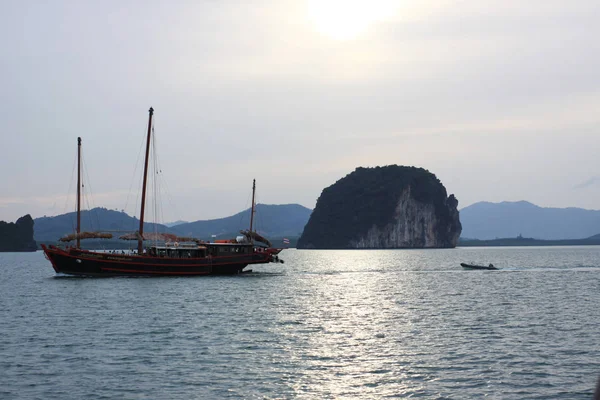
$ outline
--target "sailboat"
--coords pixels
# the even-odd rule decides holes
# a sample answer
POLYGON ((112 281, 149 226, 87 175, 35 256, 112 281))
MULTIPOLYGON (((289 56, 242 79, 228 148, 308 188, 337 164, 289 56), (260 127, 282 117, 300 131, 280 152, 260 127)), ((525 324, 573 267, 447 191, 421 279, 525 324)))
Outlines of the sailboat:
POLYGON ((253 181, 250 229, 241 231, 235 239, 207 242, 193 238, 186 238, 167 233, 144 233, 144 218, 148 169, 148 162, 154 109, 150 107, 145 157, 139 229, 135 233, 121 236, 121 239, 138 241, 137 252, 122 254, 111 252, 90 251, 81 248, 81 239, 111 238, 113 234, 101 232, 81 232, 81 138, 78 138, 77 205, 76 233, 59 239, 65 242, 76 241, 76 246, 63 248, 55 245, 42 245, 45 256, 51 263, 56 273, 90 276, 185 276, 227 274, 237 274, 243 272, 248 265, 275 262, 282 262, 277 255, 282 249, 273 248, 268 240, 254 231, 253 222, 255 210, 255 199, 256 181, 253 181), (144 240, 153 240, 155 244, 144 247, 144 240), (164 244, 158 245, 158 241, 164 244))

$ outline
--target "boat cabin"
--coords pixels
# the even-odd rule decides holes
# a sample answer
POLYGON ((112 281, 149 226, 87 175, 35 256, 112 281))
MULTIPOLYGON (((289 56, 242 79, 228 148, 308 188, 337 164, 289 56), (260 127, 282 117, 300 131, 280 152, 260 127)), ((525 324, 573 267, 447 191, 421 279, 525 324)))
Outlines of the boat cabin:
POLYGON ((251 254, 253 251, 253 245, 248 243, 207 243, 206 245, 208 252, 211 256, 230 256, 244 254, 251 254))
POLYGON ((208 256, 216 257, 219 256, 229 256, 245 254, 251 254, 253 251, 253 247, 251 244, 229 243, 207 243, 202 245, 192 244, 168 244, 160 246, 159 245, 148 247, 145 254, 156 257, 179 258, 204 258, 208 256))
POLYGON ((147 255, 156 257, 179 258, 204 258, 207 254, 207 250, 205 246, 191 245, 180 245, 182 246, 169 245, 159 246, 158 245, 147 248, 146 253, 147 255))

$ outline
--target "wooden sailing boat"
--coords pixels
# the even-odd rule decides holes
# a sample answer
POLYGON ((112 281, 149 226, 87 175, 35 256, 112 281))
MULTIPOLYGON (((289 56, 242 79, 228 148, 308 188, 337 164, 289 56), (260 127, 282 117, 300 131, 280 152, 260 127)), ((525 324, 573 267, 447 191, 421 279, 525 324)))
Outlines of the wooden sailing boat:
POLYGON ((75 234, 62 238, 63 241, 76 240, 76 246, 64 249, 52 245, 48 246, 42 245, 43 251, 57 273, 76 275, 107 276, 116 275, 135 275, 156 276, 177 275, 184 276, 218 274, 234 274, 242 272, 250 264, 261 264, 280 261, 277 255, 282 249, 271 248, 270 242, 253 231, 253 220, 255 209, 255 180, 253 184, 253 189, 250 230, 241 232, 245 235, 223 243, 204 242, 193 238, 182 238, 171 234, 159 233, 145 234, 143 229, 149 154, 152 126, 153 111, 150 107, 145 158, 139 231, 131 235, 120 236, 122 239, 138 241, 137 253, 129 254, 120 254, 83 250, 80 246, 80 240, 86 238, 107 238, 113 235, 99 232, 81 232, 80 215, 81 180, 80 176, 81 156, 81 138, 78 138, 77 226, 75 234), (154 245, 144 248, 144 240, 163 240, 165 245, 154 245), (265 243, 267 247, 255 246, 255 240, 265 243))

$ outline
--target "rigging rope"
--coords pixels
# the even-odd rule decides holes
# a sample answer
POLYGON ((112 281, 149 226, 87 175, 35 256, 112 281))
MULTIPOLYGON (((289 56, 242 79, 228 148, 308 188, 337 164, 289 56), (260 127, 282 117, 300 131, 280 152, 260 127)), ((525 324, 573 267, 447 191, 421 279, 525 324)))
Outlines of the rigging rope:
MULTIPOLYGON (((255 194, 255 225, 256 227, 254 228, 255 232, 259 232, 258 226, 262 227, 260 229, 264 229, 264 222, 261 214, 257 212, 256 212, 258 207, 259 201, 259 196, 255 194)), ((263 232, 264 235, 264 230, 263 232)))
MULTIPOLYGON (((126 211, 129 203, 129 199, 131 194, 138 169, 143 148, 146 141, 145 135, 143 139, 140 143, 140 147, 138 153, 137 159, 135 163, 134 170, 131 180, 129 189, 126 200, 125 207, 126 211)), ((132 229, 134 231, 138 229, 135 225, 135 218, 137 214, 139 207, 138 208, 139 202, 140 190, 136 190, 136 198, 132 215, 133 218, 131 223, 133 224, 132 229)), ((138 181, 138 187, 141 187, 143 177, 140 173, 140 178, 138 181)), ((120 225, 120 228, 122 228, 123 221, 120 225)))
POLYGON ((90 178, 89 178, 87 165, 85 161, 83 148, 81 154, 82 164, 82 170, 83 174, 82 179, 82 193, 87 203, 89 226, 90 224, 90 230, 94 230, 94 224, 96 222, 97 230, 101 230, 99 216, 97 212, 92 216, 92 211, 95 207, 93 196, 93 192, 90 178), (95 215, 96 221, 93 220, 95 215), (85 180, 85 184, 83 183, 85 180))
POLYGON ((159 187, 161 190, 160 194, 161 198, 160 207, 160 213, 161 221, 165 222, 164 211, 162 201, 163 191, 166 192, 166 196, 169 204, 168 205, 169 209, 172 210, 171 218, 174 218, 173 221, 182 219, 173 201, 168 184, 168 180, 164 178, 160 161, 160 158, 157 152, 156 157, 158 166, 159 176, 159 187))
POLYGON ((68 206, 69 199, 71 198, 70 194, 73 184, 76 166, 77 166, 77 155, 75 155, 73 163, 72 172, 71 177, 69 181, 69 188, 67 192, 67 195, 65 199, 65 204, 63 210, 63 214, 65 214, 68 206))
MULTIPOLYGON (((245 222, 246 224, 245 219, 247 215, 247 213, 241 212, 240 215, 238 222, 238 225, 244 227, 241 229, 248 229, 250 221, 249 218, 245 228, 244 226, 245 222)), ((248 204, 252 202, 251 201, 252 192, 250 192, 247 196, 247 198, 245 204, 244 210, 248 208, 248 204)), ((251 203, 250 206, 250 213, 252 209, 251 203)))
MULTIPOLYGON (((156 237, 158 232, 157 229, 157 222, 158 214, 157 209, 158 205, 157 186, 157 179, 156 156, 156 139, 154 125, 152 127, 151 149, 152 165, 152 177, 151 181, 153 196, 152 201, 153 219, 154 223, 153 227, 153 231, 156 237)), ((157 241, 155 238, 155 245, 157 245, 157 241)))
MULTIPOLYGON (((160 165, 160 161, 158 149, 158 138, 156 134, 155 135, 153 130, 154 161, 155 171, 155 183, 156 187, 155 192, 156 205, 155 214, 156 214, 155 219, 156 224, 165 222, 164 215, 163 205, 162 200, 162 192, 163 190, 162 185, 164 181, 162 177, 162 169, 160 165)), ((154 229, 158 233, 159 228, 157 224, 154 229)))

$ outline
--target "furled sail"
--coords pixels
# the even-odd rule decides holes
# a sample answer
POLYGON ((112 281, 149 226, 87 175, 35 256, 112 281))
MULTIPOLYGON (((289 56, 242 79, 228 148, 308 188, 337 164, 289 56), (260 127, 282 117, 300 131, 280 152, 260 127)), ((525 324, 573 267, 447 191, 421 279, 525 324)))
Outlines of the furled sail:
POLYGON ((267 247, 272 247, 272 243, 266 238, 262 236, 255 232, 253 232, 246 230, 241 230, 240 233, 247 237, 250 240, 258 241, 267 245, 267 247))
POLYGON ((76 240, 77 238, 82 239, 109 239, 113 237, 113 235, 109 233, 95 232, 81 232, 78 234, 70 234, 58 239, 62 242, 70 242, 76 240))
MULTIPOLYGON (((180 237, 174 234, 168 233, 161 233, 152 232, 148 233, 143 233, 143 240, 155 241, 168 242, 194 242, 198 244, 202 243, 202 241, 196 238, 188 237, 180 237)), ((138 231, 125 235, 119 237, 119 239, 128 240, 140 240, 140 235, 138 231)))

